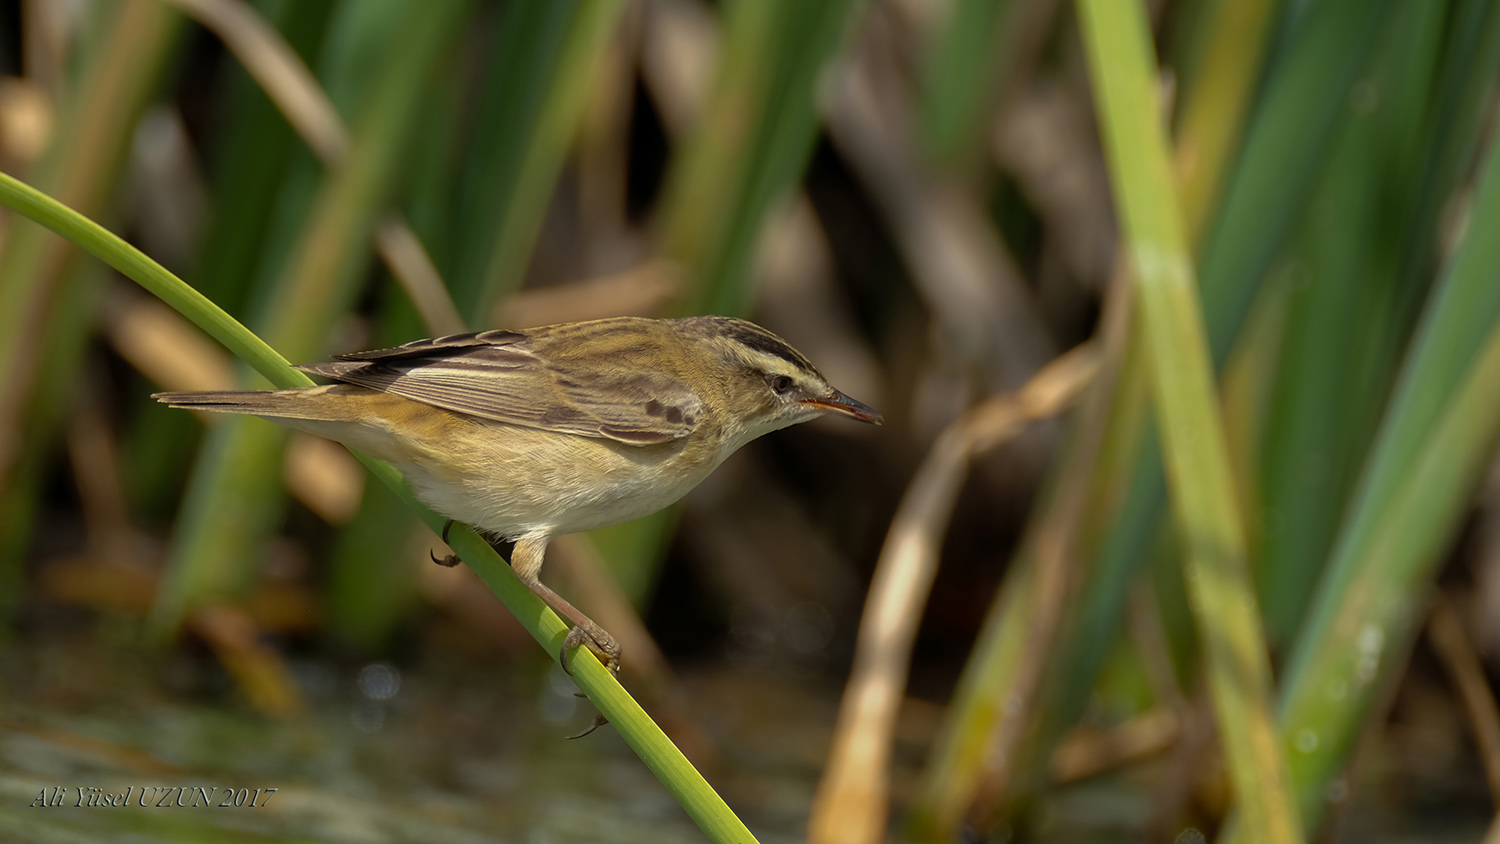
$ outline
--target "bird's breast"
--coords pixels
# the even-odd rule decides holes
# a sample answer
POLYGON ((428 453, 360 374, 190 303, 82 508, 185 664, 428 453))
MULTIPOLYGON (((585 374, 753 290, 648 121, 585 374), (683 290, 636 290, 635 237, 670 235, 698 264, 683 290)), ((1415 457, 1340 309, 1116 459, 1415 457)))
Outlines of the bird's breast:
POLYGON ((645 516, 671 505, 703 480, 719 462, 717 443, 706 437, 690 437, 654 445, 628 445, 610 440, 544 431, 467 417, 461 421, 471 429, 443 438, 454 445, 414 456, 398 464, 421 499, 444 516, 504 536, 572 533, 613 525, 645 516))

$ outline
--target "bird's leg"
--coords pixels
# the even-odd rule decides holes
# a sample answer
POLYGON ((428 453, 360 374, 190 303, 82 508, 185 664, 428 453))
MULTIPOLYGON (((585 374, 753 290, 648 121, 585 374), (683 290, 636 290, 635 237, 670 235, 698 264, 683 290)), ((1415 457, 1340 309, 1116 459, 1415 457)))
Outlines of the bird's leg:
MULTIPOLYGON (((576 647, 585 646, 595 653, 612 674, 618 674, 621 658, 621 648, 611 635, 601 627, 540 581, 539 572, 550 537, 539 539, 524 539, 518 542, 506 542, 508 553, 500 551, 522 582, 557 612, 573 623, 560 650, 559 661, 564 671, 571 675, 568 665, 568 653, 576 647)), ((609 721, 601 714, 597 714, 590 726, 570 739, 582 738, 609 721)), ((429 551, 434 563, 450 567, 457 565, 462 560, 452 552, 440 560, 429 551)), ((454 521, 450 519, 445 522, 441 535, 446 545, 454 521)))
MULTIPOLYGON (((514 543, 509 557, 514 571, 522 582, 556 611, 573 624, 559 652, 559 662, 564 671, 571 676, 568 661, 568 653, 578 646, 585 646, 595 653, 612 674, 619 674, 621 647, 604 629, 540 581, 539 573, 550 537, 538 539, 523 539, 514 543)), ((601 713, 596 713, 589 727, 568 739, 578 739, 588 735, 610 721, 601 713)))
POLYGON ((539 572, 550 536, 539 539, 526 538, 517 542, 512 557, 512 567, 522 582, 557 612, 574 625, 565 639, 559 655, 561 665, 565 672, 571 674, 568 664, 568 652, 579 646, 585 646, 595 653, 611 673, 617 674, 620 666, 621 648, 614 638, 600 626, 540 581, 539 572))

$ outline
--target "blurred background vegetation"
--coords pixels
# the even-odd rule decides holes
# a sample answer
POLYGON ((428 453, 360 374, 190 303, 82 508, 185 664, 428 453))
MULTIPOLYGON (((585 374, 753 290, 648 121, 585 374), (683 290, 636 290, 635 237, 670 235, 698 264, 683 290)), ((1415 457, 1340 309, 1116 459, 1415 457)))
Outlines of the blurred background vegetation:
MULTIPOLYGON (((6 0, 0 3, 0 169, 100 222, 179 275, 296 363, 456 331, 637 314, 729 313, 757 320, 805 351, 842 390, 883 410, 885 427, 810 424, 755 442, 670 513, 553 545, 544 576, 622 640, 625 682, 763 841, 1110 841, 1251 840, 1236 749, 1275 719, 1265 778, 1289 777, 1288 829, 1330 841, 1500 841, 1500 719, 1492 683, 1500 664, 1500 485, 1493 466, 1500 421, 1500 169, 1493 160, 1500 6, 1486 0, 1157 0, 1142 5, 1156 53, 1149 98, 1107 112, 1118 31, 1058 0, 438 0, 6 0), (1134 159, 1102 152, 1133 120, 1167 126, 1175 181, 1161 218, 1178 222, 1196 272, 1206 347, 1185 352, 1216 372, 1222 431, 1155 429, 1175 370, 1135 301, 1144 243, 1114 208, 1142 208, 1134 159), (1213 677, 1256 672, 1217 660, 1232 617, 1212 602, 1220 579, 1259 610, 1234 646, 1270 667, 1268 686, 1243 686, 1244 724, 1213 677), (1194 504, 1237 537, 1239 568, 1199 568, 1194 504), (1184 497, 1197 447, 1233 468, 1233 493, 1208 502, 1184 497)), ((593 712, 468 569, 432 566, 439 540, 339 447, 252 419, 202 419, 152 403, 150 392, 264 384, 174 311, 53 233, 10 213, 0 227, 0 837, 15 841, 134 840, 702 840, 613 731, 564 744, 593 712), (42 790, 141 786, 280 787, 268 811, 32 808, 42 790)))

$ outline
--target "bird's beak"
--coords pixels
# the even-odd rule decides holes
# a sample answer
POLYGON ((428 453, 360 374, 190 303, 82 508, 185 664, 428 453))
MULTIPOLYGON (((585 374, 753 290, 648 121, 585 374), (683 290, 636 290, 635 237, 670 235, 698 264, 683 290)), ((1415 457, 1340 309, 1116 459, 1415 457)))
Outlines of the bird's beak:
POLYGON ((879 413, 869 406, 838 391, 834 390, 828 397, 804 399, 800 403, 822 410, 841 413, 860 421, 878 425, 882 424, 883 418, 879 413))

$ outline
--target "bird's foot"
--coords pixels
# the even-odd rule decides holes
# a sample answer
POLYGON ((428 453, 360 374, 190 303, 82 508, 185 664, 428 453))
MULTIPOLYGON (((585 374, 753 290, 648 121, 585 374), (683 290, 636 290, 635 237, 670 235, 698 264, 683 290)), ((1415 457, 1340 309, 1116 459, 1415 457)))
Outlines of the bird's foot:
MULTIPOLYGON (((572 672, 568 663, 569 652, 578 647, 586 647, 593 652, 613 675, 617 675, 619 670, 622 650, 618 643, 609 634, 592 621, 589 625, 572 626, 559 653, 561 668, 571 676, 572 672)), ((590 734, 600 727, 609 723, 608 719, 601 713, 596 713, 590 725, 578 734, 567 737, 571 740, 581 738, 590 734)))
POLYGON ((622 649, 613 637, 596 624, 578 625, 570 629, 559 652, 559 661, 564 671, 571 676, 572 672, 569 666, 569 653, 580 646, 585 647, 592 651, 613 675, 618 675, 621 661, 622 649))

